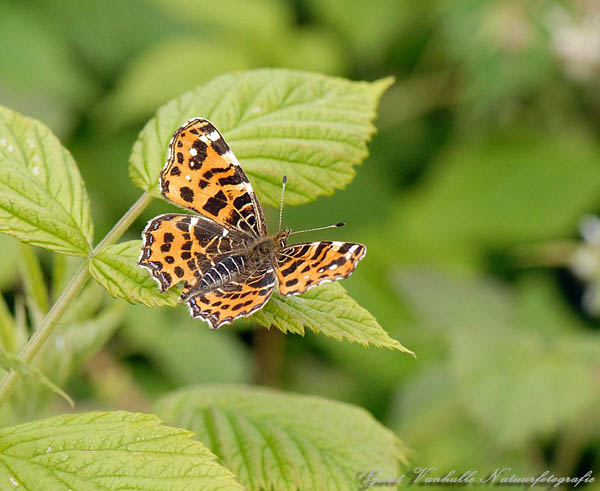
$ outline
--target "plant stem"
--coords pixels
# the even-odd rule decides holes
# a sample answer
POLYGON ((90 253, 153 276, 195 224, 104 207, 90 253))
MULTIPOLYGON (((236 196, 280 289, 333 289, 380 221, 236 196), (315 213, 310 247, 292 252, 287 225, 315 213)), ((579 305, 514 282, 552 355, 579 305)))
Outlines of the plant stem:
POLYGON ((130 226, 153 200, 152 195, 145 191, 121 218, 106 235, 94 249, 92 253, 92 257, 96 255, 107 246, 116 243, 119 238, 123 235, 130 226))
MULTIPOLYGON (((19 354, 19 358, 26 363, 30 363, 40 350, 53 331, 57 323, 72 301, 82 289, 90 275, 87 262, 85 262, 79 269, 67 286, 61 293, 39 327, 33 334, 19 354)), ((114 244, 152 201, 152 197, 149 193, 145 192, 130 208, 92 251, 89 258, 94 257, 109 245, 114 244)), ((4 404, 14 390, 20 378, 18 372, 11 371, 5 375, 0 384, 0 407, 4 404)))
POLYGON ((273 328, 269 329, 261 328, 255 328, 253 332, 254 370, 254 382, 261 385, 276 386, 281 385, 281 381, 285 346, 285 337, 283 333, 277 329, 273 328))
MULTIPOLYGON (((39 328, 33 334, 19 354, 19 358, 25 362, 30 363, 42 347, 51 334, 59 319, 85 283, 89 276, 89 271, 86 264, 83 264, 47 314, 39 328)), ((18 372, 11 371, 5 375, 0 384, 0 406, 5 402, 12 393, 16 386, 20 378, 18 372)))

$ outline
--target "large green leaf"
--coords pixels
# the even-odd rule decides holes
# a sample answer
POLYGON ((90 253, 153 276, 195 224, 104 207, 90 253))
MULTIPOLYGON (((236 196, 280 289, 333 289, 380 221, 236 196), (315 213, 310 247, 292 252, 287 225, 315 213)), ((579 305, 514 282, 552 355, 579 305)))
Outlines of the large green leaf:
POLYGON ((17 355, 0 349, 0 368, 7 370, 15 370, 21 377, 33 380, 43 385, 57 394, 67 401, 72 407, 74 404, 70 397, 56 385, 52 382, 38 369, 24 362, 17 355))
POLYGON ((215 490, 242 489, 229 471, 217 463, 215 457, 203 444, 192 440, 188 431, 163 425, 155 415, 118 412, 96 412, 65 415, 6 428, 0 430, 0 481, 5 489, 55 490, 146 489, 171 491, 192 489, 215 490))
POLYGON ((137 262, 142 248, 141 241, 134 240, 108 246, 97 255, 92 258, 89 264, 91 274, 112 296, 121 298, 131 303, 141 303, 149 307, 158 307, 166 305, 175 306, 178 302, 178 295, 175 289, 161 294, 149 271, 138 266, 137 262))
POLYGON ((93 234, 89 198, 75 162, 70 154, 47 128, 39 122, 0 106, 0 230, 16 237, 23 241, 61 253, 76 255, 88 255, 93 234))
POLYGON ((198 438, 208 446, 248 489, 256 490, 354 489, 358 487, 357 474, 376 469, 383 475, 396 476, 404 456, 403 444, 393 433, 381 425, 366 411, 346 404, 316 397, 294 395, 261 388, 240 386, 208 386, 183 390, 162 398, 156 406, 157 413, 171 424, 181 425, 195 432, 198 438))
POLYGON ((380 95, 393 82, 389 77, 373 83, 352 81, 310 73, 275 69, 263 69, 220 76, 191 92, 186 93, 162 107, 154 118, 147 123, 134 147, 130 160, 130 175, 136 185, 159 196, 158 176, 166 161, 169 140, 176 129, 192 117, 201 116, 208 118, 219 128, 242 164, 263 203, 275 205, 279 203, 281 179, 284 174, 288 176, 287 201, 292 204, 306 203, 321 195, 328 195, 348 184, 354 176, 353 166, 362 162, 367 155, 367 143, 375 129, 372 123, 380 95))
POLYGON ((262 326, 269 328, 273 325, 285 333, 289 332, 304 335, 306 327, 315 332, 324 334, 337 340, 346 340, 366 346, 370 344, 380 347, 395 349, 414 355, 414 353, 392 338, 388 334, 371 314, 348 295, 343 286, 336 282, 322 285, 316 288, 311 289, 301 296, 280 296, 275 293, 265 307, 250 318, 262 326))

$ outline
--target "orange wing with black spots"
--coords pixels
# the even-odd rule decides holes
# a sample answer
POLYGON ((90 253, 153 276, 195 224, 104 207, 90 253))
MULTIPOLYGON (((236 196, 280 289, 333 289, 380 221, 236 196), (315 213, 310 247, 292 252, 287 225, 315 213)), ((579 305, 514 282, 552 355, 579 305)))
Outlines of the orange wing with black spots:
POLYGON ((223 324, 231 322, 239 317, 247 316, 259 309, 268 301, 273 291, 275 283, 275 275, 273 269, 269 267, 256 268, 251 274, 245 271, 235 280, 215 288, 197 294, 188 300, 188 303, 192 317, 199 317, 209 322, 213 330, 223 324))
POLYGON ((309 243, 303 243, 285 247, 277 254, 276 261, 277 265, 276 272, 279 283, 279 292, 284 295, 291 295, 304 293, 310 288, 327 281, 332 281, 346 278, 354 271, 358 263, 364 256, 366 252, 366 247, 360 244, 345 242, 320 241, 309 243))
POLYGON ((204 215, 231 230, 238 230, 253 237, 266 236, 266 226, 261 207, 246 176, 234 154, 219 132, 211 122, 203 118, 194 118, 176 131, 170 143, 168 161, 160 176, 161 193, 168 199, 178 205, 204 215))
POLYGON ((236 250, 243 250, 245 246, 245 236, 236 232, 231 232, 223 235, 224 228, 218 224, 198 216, 175 214, 167 214, 156 217, 149 222, 142 236, 144 244, 138 264, 149 269, 159 285, 162 292, 181 281, 186 281, 185 293, 197 282, 199 278, 216 263, 236 250))

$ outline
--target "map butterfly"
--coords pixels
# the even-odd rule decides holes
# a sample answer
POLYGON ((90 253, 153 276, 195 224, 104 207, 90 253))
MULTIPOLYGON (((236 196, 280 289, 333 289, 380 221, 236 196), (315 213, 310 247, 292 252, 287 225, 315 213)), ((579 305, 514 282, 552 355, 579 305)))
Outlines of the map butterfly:
MULTIPOLYGON (((181 297, 188 305, 192 316, 204 319, 214 328, 251 314, 264 306, 277 286, 281 295, 300 294, 319 284, 348 277, 366 253, 365 246, 349 242, 321 241, 287 245, 288 236, 298 232, 285 229, 272 236, 268 235, 262 209, 244 171, 220 133, 211 122, 203 118, 194 118, 176 131, 170 143, 167 162, 160 176, 160 189, 166 199, 197 214, 164 214, 151 219, 143 233, 143 247, 138 265, 148 268, 158 283, 161 291, 165 291, 181 281, 185 282, 181 297)), ((281 213, 286 180, 284 176, 279 224, 281 229, 281 213)), ((317 230, 344 225, 340 224, 312 229, 317 230)))

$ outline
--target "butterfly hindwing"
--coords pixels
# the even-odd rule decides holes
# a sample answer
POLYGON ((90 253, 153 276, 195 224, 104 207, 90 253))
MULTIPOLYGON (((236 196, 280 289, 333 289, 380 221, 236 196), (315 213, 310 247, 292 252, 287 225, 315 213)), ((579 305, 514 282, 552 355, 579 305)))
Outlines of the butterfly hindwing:
POLYGON ((360 244, 345 242, 320 241, 316 242, 297 244, 285 247, 277 254, 276 259, 277 266, 276 271, 279 283, 279 292, 284 295, 291 295, 304 293, 310 288, 327 281, 332 281, 346 278, 353 272, 357 264, 364 256, 366 252, 366 247, 360 244))
POLYGON ((168 199, 178 205, 190 209, 227 227, 239 230, 253 237, 266 236, 266 228, 262 210, 245 173, 231 150, 220 133, 211 122, 203 118, 194 118, 176 131, 170 143, 168 160, 160 176, 161 193, 168 199))
POLYGON ((236 280, 204 293, 199 294, 191 298, 188 303, 192 317, 200 317, 209 322, 214 329, 225 323, 229 323, 240 317, 249 315, 262 307, 270 299, 275 283, 275 274, 272 267, 265 266, 250 272, 244 271, 236 280))
POLYGON ((186 281, 186 290, 192 284, 196 283, 197 279, 216 262, 236 251, 243 250, 246 246, 243 235, 235 231, 229 231, 219 224, 197 216, 178 214, 165 214, 157 217, 149 222, 143 234, 144 245, 140 257, 139 264, 149 269, 159 284, 162 292, 181 281, 186 281))

